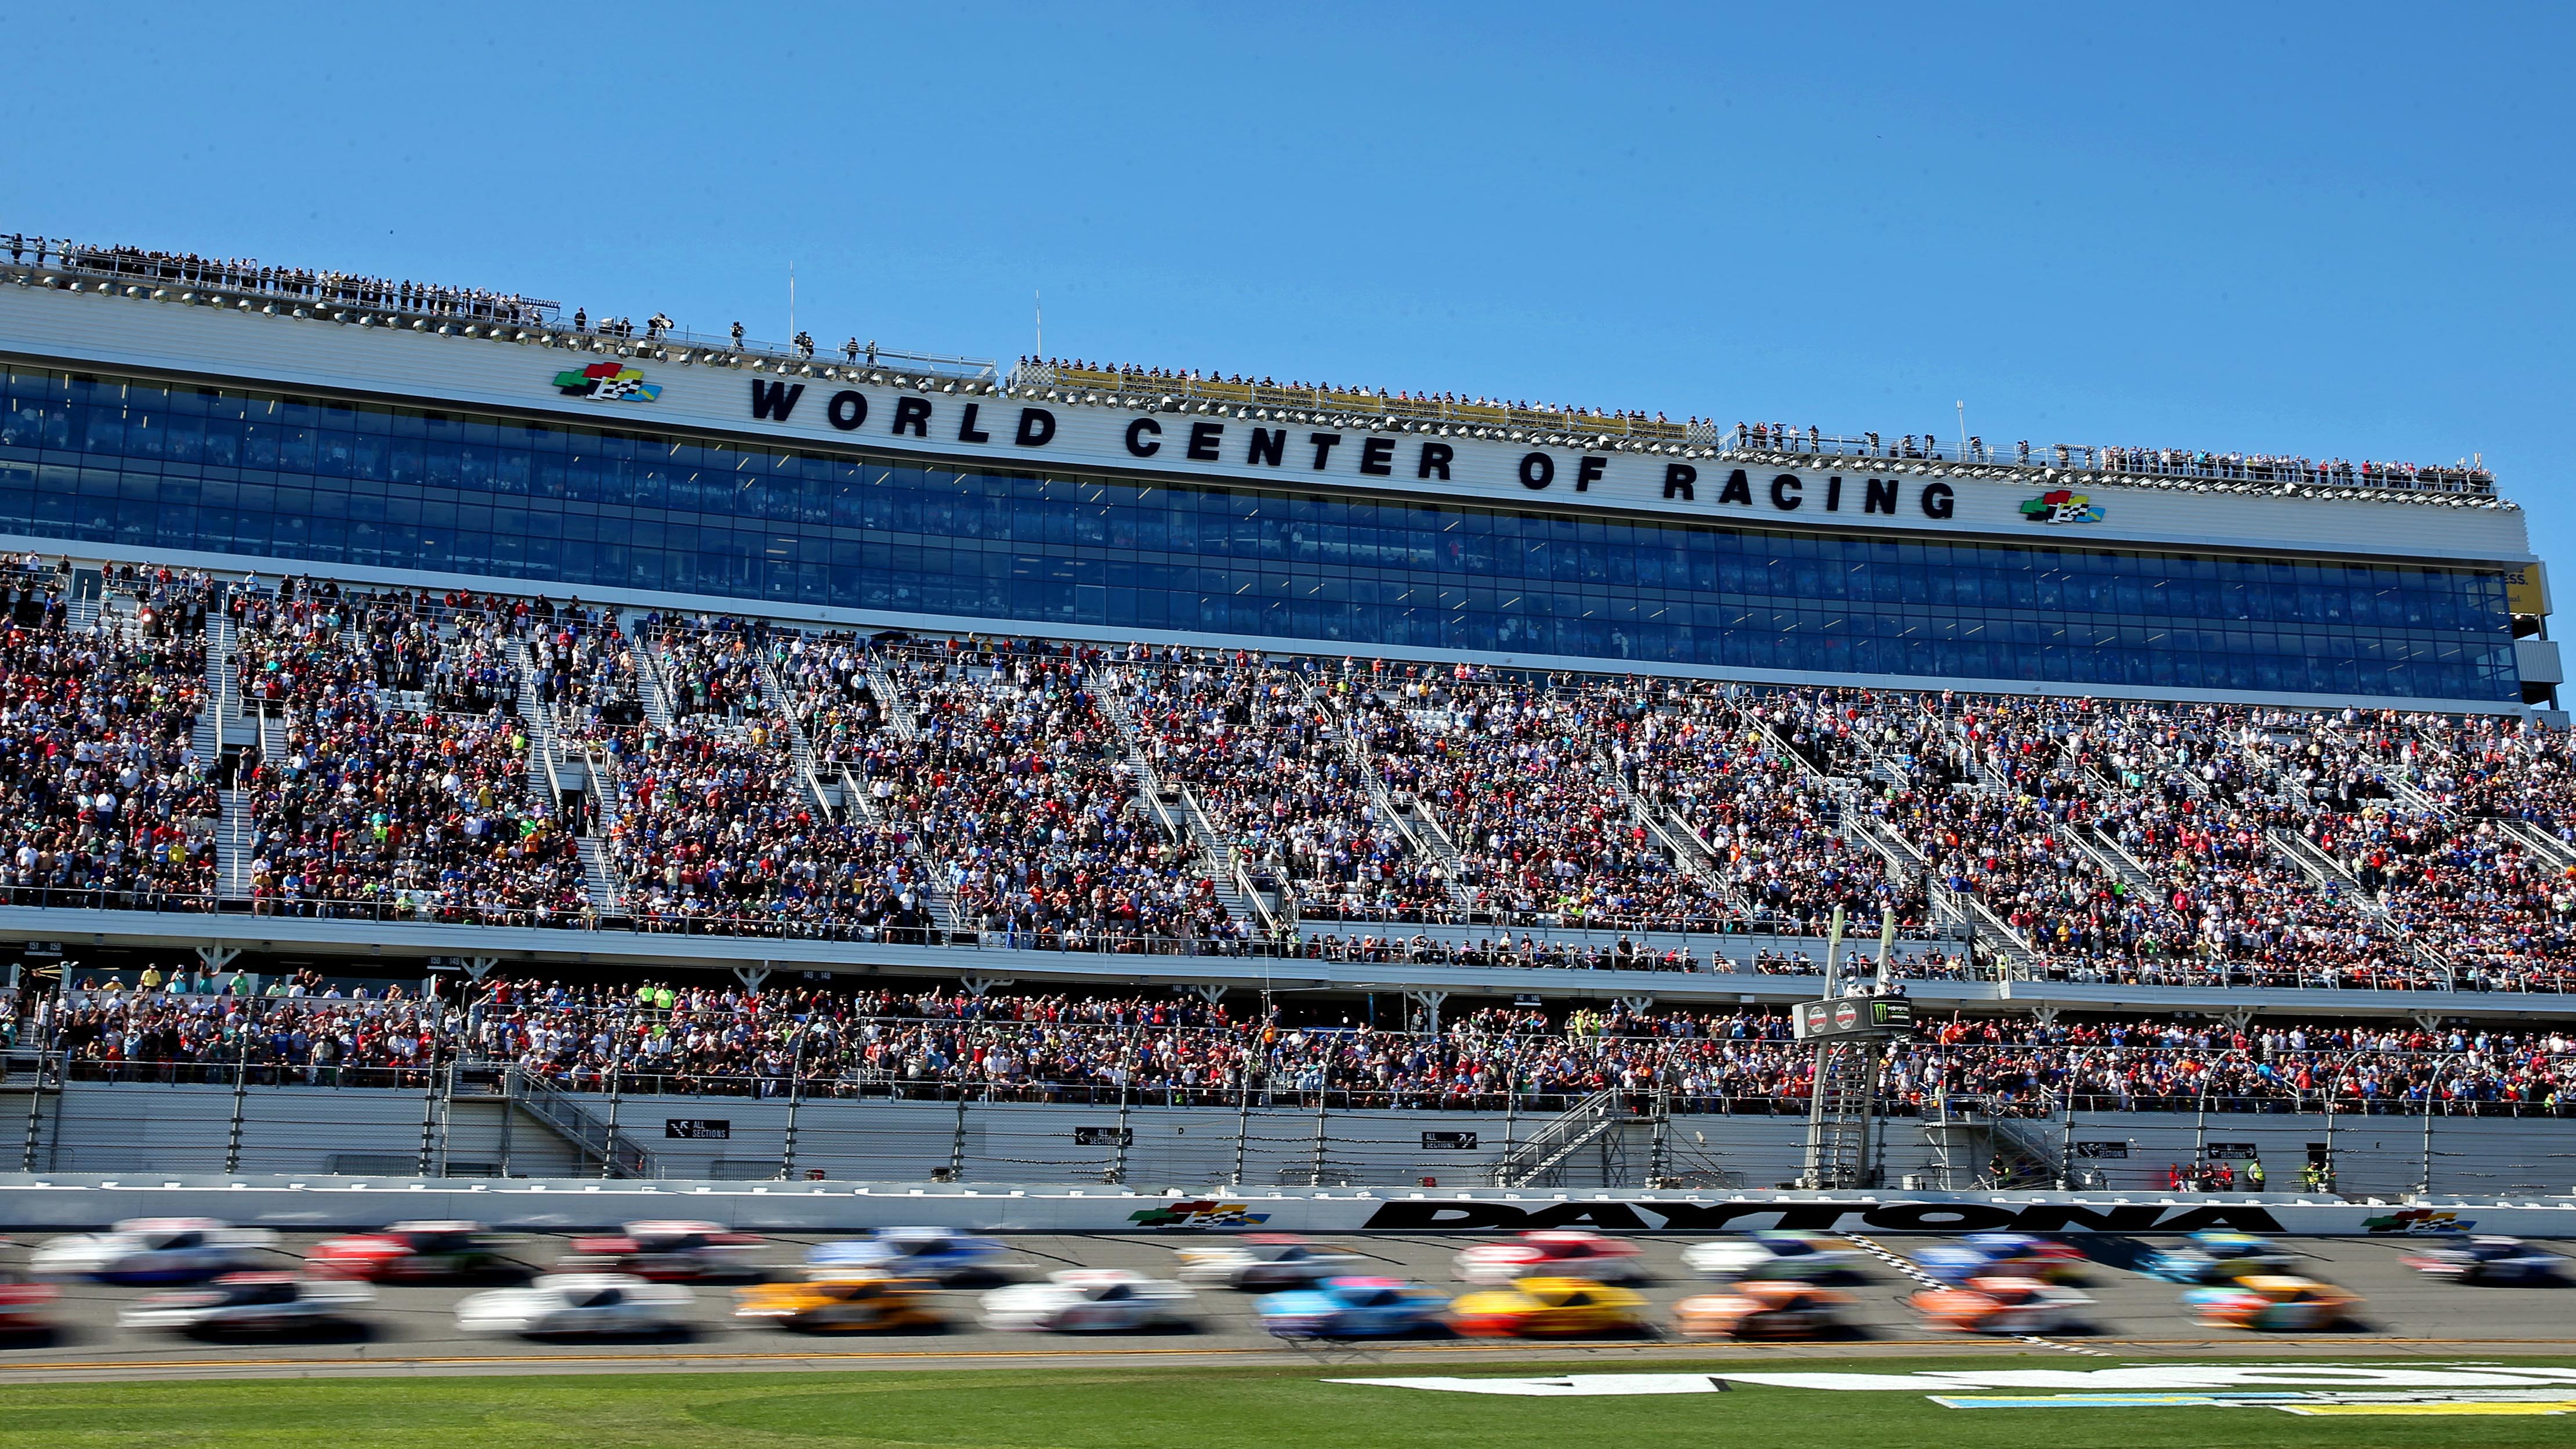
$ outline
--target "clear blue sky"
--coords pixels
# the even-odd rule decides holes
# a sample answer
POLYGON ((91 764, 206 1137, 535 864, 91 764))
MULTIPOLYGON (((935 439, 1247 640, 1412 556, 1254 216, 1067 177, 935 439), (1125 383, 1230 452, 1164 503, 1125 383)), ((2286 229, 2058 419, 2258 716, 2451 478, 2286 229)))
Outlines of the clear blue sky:
POLYGON ((2572 130, 2564 92, 2576 42, 2568 8, 2226 5, 2080 8, 1442 6, 1049 8, 621 4, 55 9, 12 29, 0 228, 529 291, 590 309, 783 336, 787 266, 799 276, 799 320, 822 338, 1008 358, 1030 348, 1032 291, 1043 290, 1050 353, 1897 433, 1952 429, 1955 399, 1981 436, 2442 461, 2481 451, 2531 512, 2536 546, 2576 588, 2576 510, 2569 506, 2572 130))

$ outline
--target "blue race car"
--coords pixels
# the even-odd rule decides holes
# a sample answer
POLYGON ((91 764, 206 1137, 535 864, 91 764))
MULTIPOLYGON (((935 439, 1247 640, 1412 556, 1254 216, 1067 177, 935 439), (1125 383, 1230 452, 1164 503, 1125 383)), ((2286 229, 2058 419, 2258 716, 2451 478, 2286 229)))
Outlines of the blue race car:
POLYGON ((819 1277, 861 1272, 894 1277, 931 1279, 946 1284, 1002 1277, 1008 1249, 996 1240, 963 1235, 941 1227, 895 1227, 876 1230, 862 1237, 818 1244, 805 1257, 809 1275, 819 1277))
POLYGON ((1449 1302, 1444 1294, 1423 1284, 1379 1277, 1345 1277, 1330 1279, 1314 1287, 1265 1295, 1254 1304, 1265 1328, 1276 1337, 1294 1339, 1388 1338, 1425 1331, 1439 1325, 1449 1302))
POLYGON ((2257 1234, 2215 1229, 2191 1233, 2183 1246, 2150 1253, 2138 1269, 2148 1277, 2170 1282, 2194 1284, 2226 1284, 2247 1276, 2292 1273, 2297 1256, 2279 1248, 2257 1234))
POLYGON ((1953 1245, 1934 1245, 1915 1254, 1916 1263, 1929 1277, 1954 1286, 1979 1277, 2024 1277, 2056 1282, 2077 1279, 2084 1257, 2080 1251, 2062 1242, 2025 1233, 1972 1233, 1953 1245))

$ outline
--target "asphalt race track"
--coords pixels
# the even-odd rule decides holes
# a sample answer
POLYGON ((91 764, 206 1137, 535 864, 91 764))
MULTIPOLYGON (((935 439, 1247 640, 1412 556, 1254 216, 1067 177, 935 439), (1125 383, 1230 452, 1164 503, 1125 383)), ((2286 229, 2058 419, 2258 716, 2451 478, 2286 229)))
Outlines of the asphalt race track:
MULTIPOLYGON (((380 1287, 361 1334, 216 1340, 118 1329, 117 1308, 151 1290, 67 1282, 48 1339, 0 1343, 0 1382, 378 1374, 581 1372, 672 1369, 825 1369, 1291 1362, 1471 1365, 1479 1359, 1599 1356, 1605 1360, 1689 1357, 1994 1352, 2135 1355, 2269 1352, 2436 1356, 2576 1353, 2576 1288, 2467 1287, 2422 1276, 2397 1261, 2405 1244, 2391 1240, 2305 1239, 2286 1243, 2311 1258, 2307 1273, 2363 1295, 2368 1329, 2301 1338, 2201 1329, 2179 1309, 2180 1288, 2113 1265, 2165 1240, 2094 1239, 2097 1260, 2082 1288, 2098 1300, 2088 1330, 2043 1341, 1963 1338, 1924 1331, 1901 1299, 1917 1285, 1892 1267, 1876 1266, 1854 1293, 1856 1334, 1831 1343, 1739 1344, 1659 1338, 1607 1341, 1426 1339, 1343 1347, 1287 1347, 1260 1331, 1248 1293, 1200 1290, 1198 1331, 1076 1336, 986 1330, 975 1321, 976 1288, 937 1294, 954 1321, 948 1332, 818 1337, 735 1323, 729 1285, 697 1285, 696 1327, 686 1337, 564 1343, 464 1335, 455 1327, 454 1304, 480 1287, 380 1287)), ((1123 1267, 1167 1278, 1182 1237, 1025 1235, 1010 1238, 1025 1277, 1067 1267, 1123 1267)), ((1378 1272, 1451 1287, 1450 1257, 1473 1237, 1318 1238, 1376 1261, 1378 1272)), ((1681 1268, 1682 1239, 1639 1240, 1657 1281, 1644 1290, 1658 1309, 1709 1286, 1681 1268)), ((776 1237, 767 1260, 790 1277, 809 1238, 776 1237)), ((532 1269, 550 1266, 562 1240, 530 1237, 517 1256, 532 1269)), ((290 1235, 276 1256, 283 1269, 319 1234, 290 1235)), ((1928 1236, 1869 1240, 1896 1253, 1942 1241, 1928 1236)), ((0 1257, 22 1266, 29 1243, 0 1251, 0 1257)))

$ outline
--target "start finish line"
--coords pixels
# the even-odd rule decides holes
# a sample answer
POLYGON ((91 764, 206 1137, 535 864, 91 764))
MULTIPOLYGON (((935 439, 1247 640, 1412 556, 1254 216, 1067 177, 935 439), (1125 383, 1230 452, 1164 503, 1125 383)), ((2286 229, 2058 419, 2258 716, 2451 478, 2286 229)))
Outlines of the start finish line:
POLYGON ((2576 1198, 2447 1199, 2416 1204, 2355 1203, 2296 1195, 2140 1198, 2076 1193, 1824 1195, 1787 1192, 1701 1196, 1669 1193, 1447 1194, 1272 1189, 1257 1193, 1176 1189, 1159 1192, 1049 1187, 596 1180, 118 1175, 0 1176, 0 1229, 93 1229, 136 1216, 204 1216, 283 1229, 352 1229, 443 1217, 532 1230, 587 1230, 643 1219, 689 1218, 758 1231, 849 1231, 918 1224, 984 1232, 1188 1232, 1236 1230, 1487 1234, 1549 1228, 1589 1228, 1612 1233, 1697 1234, 1773 1229, 1946 1235, 1978 1231, 2168 1233, 2223 1229, 2291 1236, 2402 1236, 2473 1232, 2576 1238, 2576 1198))

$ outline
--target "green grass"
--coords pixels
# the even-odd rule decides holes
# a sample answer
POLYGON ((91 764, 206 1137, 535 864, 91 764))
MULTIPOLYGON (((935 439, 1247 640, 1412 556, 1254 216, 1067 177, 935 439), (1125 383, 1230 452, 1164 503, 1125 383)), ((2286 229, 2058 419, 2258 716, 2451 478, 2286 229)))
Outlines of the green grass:
MULTIPOLYGON (((1949 1410, 1910 1393, 1838 1393, 1750 1386, 1715 1395, 1565 1399, 1481 1396, 1324 1384, 1324 1377, 1688 1371, 1688 1364, 1596 1361, 1586 1364, 1318 1364, 1238 1369, 1018 1370, 595 1375, 16 1386, 0 1389, 0 1445, 72 1449, 401 1446, 434 1449, 760 1449, 764 1446, 880 1445, 932 1449, 1299 1449, 1628 1449, 1664 1445, 1840 1449, 1887 1444, 1954 1449, 2153 1449, 2157 1446, 2576 1445, 2576 1417, 2307 1419, 2255 1408, 1949 1410)), ((1903 1371, 1933 1367, 2088 1367, 2113 1362, 2054 1355, 2029 1359, 1740 1361, 1708 1368, 1903 1371)))

